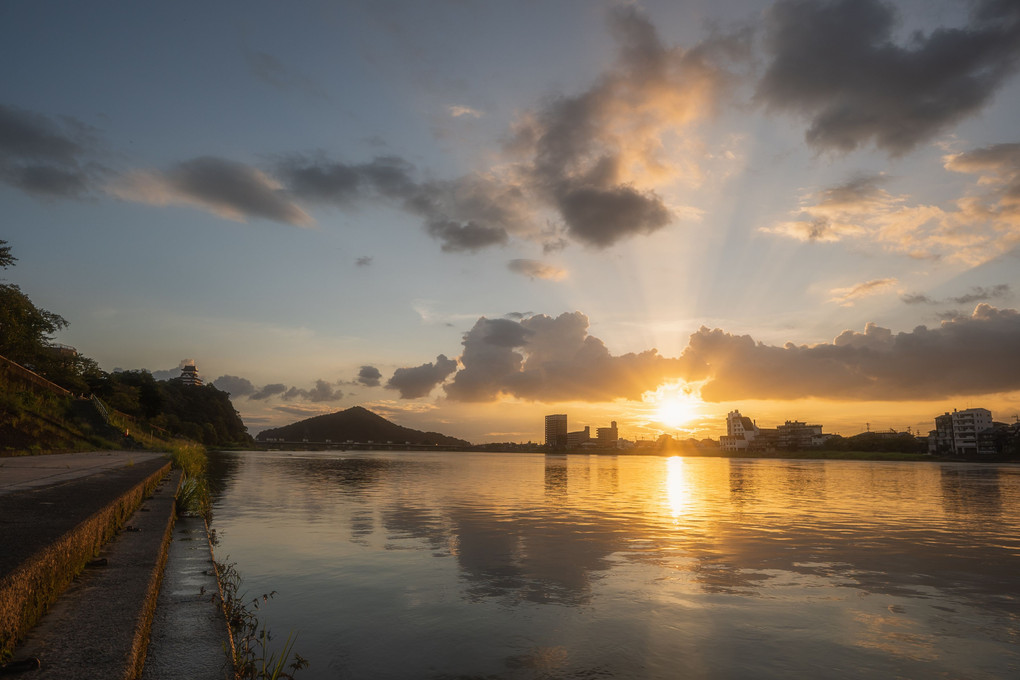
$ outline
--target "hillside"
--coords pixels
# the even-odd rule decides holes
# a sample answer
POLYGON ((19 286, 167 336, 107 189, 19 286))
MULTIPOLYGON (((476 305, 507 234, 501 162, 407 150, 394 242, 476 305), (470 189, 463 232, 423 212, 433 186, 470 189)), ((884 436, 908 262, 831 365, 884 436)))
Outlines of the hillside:
POLYGON ((350 440, 357 442, 387 442, 447 446, 469 446, 469 442, 434 432, 423 432, 397 425, 362 407, 356 406, 343 411, 311 418, 282 427, 265 430, 256 436, 256 440, 261 441, 282 440, 287 441, 323 441, 344 442, 350 440))

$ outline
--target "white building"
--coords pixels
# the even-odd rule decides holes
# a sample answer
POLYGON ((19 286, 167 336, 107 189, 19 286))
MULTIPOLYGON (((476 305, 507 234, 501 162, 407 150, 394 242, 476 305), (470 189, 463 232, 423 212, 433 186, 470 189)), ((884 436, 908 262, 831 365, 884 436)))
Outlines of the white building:
POLYGON ((761 432, 754 422, 749 418, 741 416, 738 410, 727 413, 727 435, 720 437, 720 445, 723 450, 730 451, 746 451, 749 447, 750 443, 761 432))
POLYGON ((993 423, 991 413, 988 409, 980 408, 972 408, 961 411, 955 410, 951 413, 946 413, 935 418, 936 429, 929 437, 929 452, 943 455, 970 456, 978 455, 978 434, 984 430, 992 427, 993 423))

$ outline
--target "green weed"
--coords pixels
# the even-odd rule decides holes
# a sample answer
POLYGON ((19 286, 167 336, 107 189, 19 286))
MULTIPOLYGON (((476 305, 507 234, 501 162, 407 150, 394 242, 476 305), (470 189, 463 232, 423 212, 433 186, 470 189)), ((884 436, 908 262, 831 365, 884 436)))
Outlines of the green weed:
POLYGON ((213 595, 213 600, 221 604, 227 619, 233 641, 235 676, 240 680, 293 680, 295 673, 309 665, 309 661, 292 650, 297 637, 293 632, 289 633, 283 647, 277 652, 270 649, 272 635, 265 622, 259 619, 258 610, 275 595, 276 591, 248 600, 246 593, 240 591, 242 580, 235 564, 216 562, 221 594, 213 595))

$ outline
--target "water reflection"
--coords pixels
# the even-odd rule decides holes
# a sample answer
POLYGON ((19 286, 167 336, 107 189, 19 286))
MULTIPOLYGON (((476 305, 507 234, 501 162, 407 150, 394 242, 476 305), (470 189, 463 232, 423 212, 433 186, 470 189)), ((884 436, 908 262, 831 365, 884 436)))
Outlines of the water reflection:
MULTIPOLYGON (((464 668, 495 677, 579 677, 588 672, 604 677, 675 677, 678 653, 696 678, 700 676, 691 645, 708 655, 708 668, 730 668, 717 677, 741 677, 743 665, 721 646, 771 650, 772 660, 747 669, 746 677, 786 677, 790 671, 781 645, 801 644, 822 663, 832 659, 911 676, 926 663, 949 671, 965 667, 968 647, 1015 664, 1019 624, 1015 577, 1020 561, 1020 477, 1016 468, 960 465, 630 457, 378 453, 380 454, 229 454, 216 465, 224 485, 215 510, 221 538, 236 559, 247 550, 269 579, 283 574, 299 583, 304 579, 372 612, 371 618, 398 617, 401 631, 332 610, 316 615, 314 598, 304 600, 301 616, 325 616, 334 635, 376 644, 353 627, 364 626, 408 649, 403 669, 429 655, 425 642, 446 649, 445 635, 459 639, 464 668), (282 546, 275 566, 249 542, 249 533, 282 546), (467 639, 493 650, 463 656, 467 639), (641 673, 622 673, 622 659, 645 668, 641 673)), ((345 660, 361 654, 344 642, 345 660)), ((346 661, 351 672, 362 662, 346 661)))

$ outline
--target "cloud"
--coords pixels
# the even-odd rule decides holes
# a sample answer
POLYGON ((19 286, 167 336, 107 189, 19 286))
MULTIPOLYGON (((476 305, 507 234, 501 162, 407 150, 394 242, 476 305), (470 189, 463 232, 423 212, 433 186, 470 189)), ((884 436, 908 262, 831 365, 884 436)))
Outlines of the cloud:
POLYGON ((283 384, 279 383, 269 384, 255 391, 249 398, 253 400, 264 400, 276 395, 282 394, 287 391, 287 387, 283 384))
POLYGON ((989 288, 980 286, 973 286, 969 292, 959 296, 949 297, 942 301, 937 300, 923 294, 906 294, 900 297, 905 304, 913 305, 918 304, 928 304, 932 305, 945 303, 966 304, 972 304, 976 302, 985 302, 998 299, 1007 298, 1012 294, 1009 284, 997 284, 989 288))
POLYGON ((829 300, 843 306, 853 306, 857 300, 866 297, 883 293, 889 288, 898 284, 898 279, 894 278, 884 278, 861 283, 848 287, 831 289, 830 293, 834 296, 829 300))
MULTIPOLYGON (((844 330, 831 343, 770 345, 755 341, 752 337, 704 327, 692 334, 679 358, 663 357, 654 350, 613 356, 599 339, 588 334, 589 320, 582 312, 565 313, 555 318, 540 314, 519 320, 480 318, 464 337, 460 368, 443 387, 449 400, 464 402, 489 402, 508 397, 538 402, 639 400, 665 383, 679 381, 700 385, 701 397, 711 403, 754 399, 931 400, 1020 390, 1020 312, 980 303, 970 315, 952 315, 935 328, 919 326, 908 332, 896 332, 869 322, 863 332, 844 330)), ((414 396, 423 396, 447 377, 457 363, 440 356, 448 363, 441 375, 431 374, 414 396)))
POLYGON ((364 267, 368 266, 372 264, 374 258, 371 256, 359 256, 355 262, 356 266, 360 267, 364 267))
POLYGON ((1020 149, 1019 145, 1001 145, 945 157, 944 163, 946 170, 979 174, 977 180, 964 197, 945 207, 912 203, 908 195, 894 195, 885 188, 893 180, 884 175, 860 175, 842 184, 805 194, 791 220, 761 227, 760 231, 808 242, 858 242, 866 246, 919 259, 943 260, 973 266, 989 261, 1020 244, 1020 149))
POLYGON ((508 270, 521 274, 533 279, 536 278, 554 281, 559 281, 567 277, 567 271, 561 268, 546 264, 536 260, 526 259, 515 259, 508 262, 508 270))
POLYGON ((375 387, 380 385, 382 374, 376 367, 366 365, 360 367, 357 379, 357 383, 369 387, 375 387))
POLYGON ((54 119, 39 113, 0 103, 0 181, 31 195, 42 197, 77 198, 91 191, 96 181, 107 170, 95 162, 88 159, 95 147, 95 129, 69 117, 54 119))
POLYGON ((210 383, 218 389, 229 393, 231 397, 239 398, 251 395, 256 392, 256 388, 248 379, 236 376, 228 375, 222 375, 210 383))
POLYGON ((310 226, 315 222, 301 207, 297 205, 276 180, 257 169, 240 163, 210 156, 205 156, 182 162, 165 172, 136 170, 123 175, 114 181, 107 189, 120 199, 156 205, 184 204, 198 207, 224 218, 242 222, 252 218, 260 218, 300 226, 310 226))
MULTIPOLYGON (((609 28, 620 49, 616 62, 590 88, 580 94, 551 97, 540 107, 523 112, 514 124, 502 158, 487 171, 473 172, 451 180, 423 179, 409 162, 394 156, 381 157, 367 163, 346 164, 318 156, 295 156, 281 162, 276 172, 295 197, 348 209, 363 201, 395 202, 402 209, 423 219, 424 230, 448 252, 472 252, 506 243, 512 238, 536 239, 549 251, 565 246, 565 236, 590 247, 606 248, 626 238, 654 233, 691 209, 667 204, 657 189, 699 175, 695 162, 679 153, 667 154, 665 140, 669 136, 671 149, 684 150, 686 146, 672 139, 681 131, 710 116, 735 79, 722 64, 748 59, 748 34, 716 35, 688 50, 663 45, 650 21, 631 6, 610 12, 609 28), (543 229, 549 209, 562 221, 553 230, 543 229)), ((465 107, 450 107, 452 116, 473 116, 479 112, 465 107)))
POLYGON ((608 247, 624 238, 655 232, 673 221, 676 212, 657 194, 655 187, 696 173, 696 169, 669 159, 663 152, 663 138, 711 115, 733 78, 721 65, 728 59, 745 56, 747 35, 715 37, 689 50, 664 46, 650 21, 632 6, 618 8, 610 13, 610 30, 619 47, 618 61, 589 89, 577 95, 552 98, 543 108, 521 115, 508 149, 524 159, 519 169, 526 184, 560 213, 568 234, 581 243, 598 248, 608 247))
POLYGON ((463 117, 465 116, 473 118, 479 118, 483 116, 482 112, 476 109, 470 107, 454 105, 448 106, 448 111, 452 117, 463 117))
POLYGON ((332 401, 336 401, 343 398, 343 393, 340 389, 335 389, 332 384, 324 380, 316 380, 315 387, 310 390, 306 390, 301 388, 292 387, 283 394, 284 400, 302 399, 316 403, 332 401))
POLYGON ((279 405, 272 407, 277 411, 305 418, 321 415, 324 410, 320 407, 316 407, 305 405, 299 405, 279 405))
POLYGON ((510 183, 482 173, 469 174, 454 180, 420 180, 415 166, 396 156, 383 156, 363 164, 348 164, 329 160, 323 157, 293 156, 279 163, 278 172, 297 197, 346 209, 367 201, 394 202, 405 211, 422 218, 426 233, 441 241, 443 250, 448 252, 473 251, 507 242, 509 233, 526 231, 531 210, 521 190, 510 183))
POLYGON ((641 394, 667 379, 680 375, 681 362, 664 358, 653 349, 639 354, 612 356, 600 340, 587 334, 588 318, 579 311, 554 318, 544 315, 536 315, 519 321, 480 318, 463 339, 464 350, 460 360, 464 367, 445 387, 449 399, 470 402, 494 401, 503 395, 534 401, 608 401, 619 398, 639 399, 641 394))
POLYGON ((976 225, 988 225, 1002 249, 1007 249, 1020 242, 1020 143, 1004 143, 944 157, 944 166, 949 171, 979 175, 977 182, 971 193, 958 201, 958 211, 954 216, 956 225, 965 230, 976 225))
POLYGON ((944 321, 937 329, 919 326, 912 331, 897 333, 870 323, 862 334, 847 330, 832 342, 809 346, 790 343, 780 347, 757 343, 751 338, 703 328, 693 335, 681 358, 687 362, 686 380, 706 380, 700 393, 707 401, 720 402, 743 399, 786 399, 817 398, 839 400, 932 400, 958 396, 1020 390, 1020 356, 1013 349, 1020 345, 1020 313, 1012 309, 999 309, 980 303, 971 315, 944 321))
POLYGON ((757 87, 756 98, 772 109, 798 113, 809 119, 806 141, 816 148, 849 151, 870 143, 899 156, 984 107, 1016 69, 1020 52, 1020 9, 1015 2, 977 0, 966 26, 942 27, 926 35, 915 31, 903 46, 893 40, 899 19, 893 6, 881 0, 781 0, 767 13, 765 45, 772 58, 757 87))
POLYGON ((386 388, 398 390, 402 399, 412 399, 426 396, 438 385, 457 369, 457 362, 441 354, 432 362, 415 367, 403 368, 398 368, 386 384, 386 388))
POLYGON ((464 223, 456 221, 440 219, 428 222, 427 232, 442 242, 442 250, 449 252, 466 251, 476 251, 491 245, 504 244, 509 240, 506 230, 500 227, 490 227, 471 221, 464 223))

